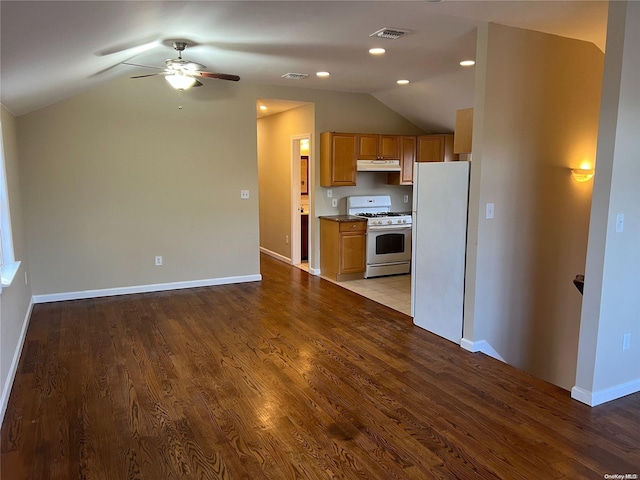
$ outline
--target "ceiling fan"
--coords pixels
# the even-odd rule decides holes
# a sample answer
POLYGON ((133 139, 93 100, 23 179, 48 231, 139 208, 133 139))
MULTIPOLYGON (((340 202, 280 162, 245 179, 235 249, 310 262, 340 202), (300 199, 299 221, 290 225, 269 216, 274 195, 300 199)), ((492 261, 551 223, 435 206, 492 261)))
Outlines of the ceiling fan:
POLYGON ((178 58, 166 60, 164 68, 159 67, 122 62, 122 64, 126 65, 157 69, 164 71, 156 73, 131 77, 132 78, 140 78, 163 75, 168 82, 176 89, 183 90, 193 87, 201 86, 202 84, 197 77, 235 81, 239 81, 240 77, 236 75, 221 73, 215 73, 203 71, 207 66, 191 61, 182 58, 182 53, 187 46, 186 42, 175 41, 173 44, 174 49, 178 52, 178 58))

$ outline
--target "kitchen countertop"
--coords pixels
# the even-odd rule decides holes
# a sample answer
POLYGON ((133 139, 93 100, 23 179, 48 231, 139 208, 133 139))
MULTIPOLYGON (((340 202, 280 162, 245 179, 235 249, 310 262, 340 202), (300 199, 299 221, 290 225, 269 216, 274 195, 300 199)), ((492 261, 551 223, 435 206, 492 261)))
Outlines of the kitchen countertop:
POLYGON ((318 218, 339 222, 355 222, 353 221, 367 222, 367 219, 363 217, 356 216, 350 215, 330 215, 328 216, 321 216, 318 218))

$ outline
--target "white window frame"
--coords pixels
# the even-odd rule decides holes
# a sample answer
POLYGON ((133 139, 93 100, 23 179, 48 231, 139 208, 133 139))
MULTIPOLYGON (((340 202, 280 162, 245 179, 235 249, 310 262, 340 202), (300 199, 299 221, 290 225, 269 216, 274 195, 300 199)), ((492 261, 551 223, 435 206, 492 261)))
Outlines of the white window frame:
POLYGON ((15 260, 11 224, 5 161, 4 146, 2 135, 2 126, 0 122, 0 294, 3 288, 10 286, 17 272, 21 262, 15 260))

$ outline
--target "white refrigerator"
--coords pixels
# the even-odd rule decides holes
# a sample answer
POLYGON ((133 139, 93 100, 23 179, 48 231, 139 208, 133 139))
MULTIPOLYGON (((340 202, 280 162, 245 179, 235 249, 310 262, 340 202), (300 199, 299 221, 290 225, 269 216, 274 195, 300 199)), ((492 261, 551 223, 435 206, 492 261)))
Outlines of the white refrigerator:
POLYGON ((465 267, 468 207, 469 173, 469 162, 432 162, 416 163, 414 173, 413 201, 412 260, 412 312, 414 324, 458 344, 462 340, 465 267))

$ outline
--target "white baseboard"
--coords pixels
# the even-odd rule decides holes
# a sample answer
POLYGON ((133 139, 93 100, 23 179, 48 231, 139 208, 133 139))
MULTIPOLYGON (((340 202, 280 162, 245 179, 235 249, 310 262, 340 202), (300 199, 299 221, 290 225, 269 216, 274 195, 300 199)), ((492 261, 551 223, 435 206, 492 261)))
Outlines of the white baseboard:
POLYGON ((467 339, 462 338, 460 342, 460 346, 466 350, 473 352, 480 352, 492 357, 505 363, 505 361, 493 347, 485 340, 475 341, 471 341, 467 339))
POLYGON ((635 393, 640 392, 640 378, 632 381, 602 390, 595 392, 593 392, 574 386, 571 391, 571 397, 576 400, 586 404, 592 407, 635 393))
POLYGON ((267 249, 263 247, 260 247, 260 251, 265 254, 274 258, 290 265, 292 264, 292 262, 291 258, 286 257, 282 255, 267 249))
MULTIPOLYGON (((292 265, 292 260, 289 258, 277 253, 267 249, 263 247, 260 247, 260 251, 265 254, 274 258, 290 265, 292 265)), ((315 276, 319 276, 321 273, 321 269, 316 269, 309 267, 308 273, 315 276)))
POLYGON ((0 398, 0 424, 3 423, 11 390, 14 382, 17 371, 19 361, 23 348, 34 302, 32 300, 29 305, 24 319, 22 328, 9 370, 6 381, 2 388, 2 395, 0 398))
POLYGON ((173 290, 198 287, 250 282, 263 280, 261 274, 249 275, 187 281, 124 287, 58 293, 52 294, 34 295, 32 298, 32 303, 43 303, 111 296, 173 290))

